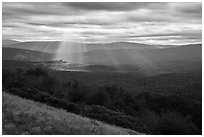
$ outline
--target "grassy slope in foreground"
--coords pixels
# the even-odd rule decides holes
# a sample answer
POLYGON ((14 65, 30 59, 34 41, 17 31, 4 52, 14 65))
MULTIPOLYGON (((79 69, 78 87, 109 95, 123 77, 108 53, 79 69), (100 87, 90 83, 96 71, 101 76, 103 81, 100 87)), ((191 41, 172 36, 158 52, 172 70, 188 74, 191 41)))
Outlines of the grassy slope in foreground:
POLYGON ((48 106, 44 104, 21 98, 20 97, 11 95, 7 93, 3 92, 2 95, 3 104, 2 105, 2 134, 39 134, 43 135, 44 134, 48 135, 53 134, 57 134, 61 135, 66 134, 83 134, 81 135, 88 134, 139 134, 139 133, 131 130, 117 127, 105 124, 101 122, 70 113, 63 110, 48 106))

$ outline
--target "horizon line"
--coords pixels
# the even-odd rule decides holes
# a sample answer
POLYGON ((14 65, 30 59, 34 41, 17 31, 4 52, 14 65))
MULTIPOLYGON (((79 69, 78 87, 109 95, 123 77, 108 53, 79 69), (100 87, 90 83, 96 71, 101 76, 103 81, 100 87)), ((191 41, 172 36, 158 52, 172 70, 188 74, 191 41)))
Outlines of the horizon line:
POLYGON ((26 40, 10 39, 2 39, 2 41, 4 40, 8 40, 20 42, 65 42, 69 43, 67 42, 73 43, 77 43, 92 44, 106 44, 121 43, 128 43, 139 44, 148 45, 155 46, 153 45, 162 46, 168 46, 172 45, 173 46, 188 45, 197 44, 201 44, 202 46, 202 42, 189 43, 175 44, 158 44, 142 43, 138 42, 126 41, 122 41, 106 42, 101 43, 99 42, 76 42, 72 41, 58 40, 26 40))

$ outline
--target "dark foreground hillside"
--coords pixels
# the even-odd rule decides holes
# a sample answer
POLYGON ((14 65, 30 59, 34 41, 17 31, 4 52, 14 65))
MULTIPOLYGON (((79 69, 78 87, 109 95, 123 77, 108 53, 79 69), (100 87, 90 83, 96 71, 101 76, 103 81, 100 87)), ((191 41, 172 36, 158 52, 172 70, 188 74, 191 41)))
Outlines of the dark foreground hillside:
POLYGON ((131 130, 105 124, 101 122, 95 120, 69 113, 61 109, 57 109, 53 107, 47 106, 47 105, 24 99, 17 96, 14 96, 7 93, 3 92, 3 109, 2 113, 3 123, 2 131, 3 135, 14 135, 18 134, 27 135, 54 135, 59 134, 57 135, 82 134, 80 135, 95 134, 95 135, 102 134, 110 135, 114 134, 119 135, 126 134, 124 135, 132 134, 136 135, 141 133, 139 133, 131 130))

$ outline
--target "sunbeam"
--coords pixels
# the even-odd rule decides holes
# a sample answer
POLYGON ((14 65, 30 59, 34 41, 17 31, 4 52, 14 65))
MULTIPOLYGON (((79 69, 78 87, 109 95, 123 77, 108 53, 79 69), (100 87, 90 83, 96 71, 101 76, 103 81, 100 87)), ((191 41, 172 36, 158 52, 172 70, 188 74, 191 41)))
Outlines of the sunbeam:
POLYGON ((133 53, 130 52, 132 51, 129 52, 125 50, 122 51, 127 53, 126 54, 130 57, 130 58, 133 63, 134 64, 141 67, 145 70, 145 72, 149 74, 157 72, 159 69, 159 68, 156 64, 154 60, 150 59, 147 55, 143 54, 141 50, 137 50, 133 53))
POLYGON ((107 45, 102 46, 104 47, 105 53, 107 54, 107 58, 109 59, 108 63, 109 61, 111 65, 113 65, 116 70, 117 71, 121 70, 118 68, 122 68, 120 67, 120 63, 111 51, 112 50, 108 49, 107 45))
POLYGON ((83 43, 79 35, 76 35, 69 32, 66 32, 64 35, 62 40, 60 44, 58 49, 55 54, 55 59, 58 60, 64 60, 70 63, 76 64, 75 63, 83 64, 83 59, 82 54, 85 50, 84 44, 83 43))

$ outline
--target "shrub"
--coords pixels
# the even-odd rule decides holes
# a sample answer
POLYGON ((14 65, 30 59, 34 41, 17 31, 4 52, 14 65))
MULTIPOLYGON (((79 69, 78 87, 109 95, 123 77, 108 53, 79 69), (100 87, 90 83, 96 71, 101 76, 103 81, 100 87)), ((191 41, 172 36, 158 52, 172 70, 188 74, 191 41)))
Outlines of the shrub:
POLYGON ((45 92, 38 92, 37 94, 33 95, 33 98, 37 101, 44 103, 48 100, 49 97, 50 99, 50 94, 49 94, 45 92))
POLYGON ((195 123, 197 127, 201 129, 202 127, 202 104, 196 101, 190 100, 184 97, 183 97, 176 95, 163 96, 161 95, 157 95, 151 98, 147 101, 146 101, 148 105, 149 109, 150 109, 155 112, 157 112, 161 114, 163 112, 174 111, 178 112, 185 117, 187 116, 191 116, 192 122, 194 122, 194 125, 195 123))
POLYGON ((22 92, 23 91, 17 88, 10 88, 6 90, 6 92, 16 95, 20 95, 22 92))
POLYGON ((57 98, 50 96, 50 97, 46 99, 46 102, 47 104, 52 106, 58 108, 66 109, 67 105, 67 102, 63 100, 61 100, 57 98))
POLYGON ((158 124, 157 127, 155 127, 158 133, 165 135, 184 135, 197 134, 201 134, 201 133, 196 127, 193 123, 186 118, 182 117, 179 113, 175 112, 170 112, 166 113, 163 113, 158 120, 158 124))
POLYGON ((56 84, 57 83, 55 78, 47 76, 48 77, 45 77, 42 79, 41 88, 51 94, 54 94, 55 90, 56 84))
POLYGON ((16 71, 16 73, 21 74, 23 73, 23 69, 19 68, 17 68, 16 71))
POLYGON ((31 99, 35 101, 38 101, 42 103, 46 103, 48 105, 58 108, 64 109, 68 111, 69 112, 75 113, 77 114, 81 114, 82 110, 81 109, 77 104, 73 103, 69 103, 66 101, 55 97, 45 92, 42 92, 36 89, 22 88, 21 89, 17 88, 9 88, 11 89, 7 89, 6 92, 16 95, 18 95, 24 98, 31 99))
POLYGON ((100 106, 104 105, 105 102, 109 97, 108 93, 103 90, 99 89, 101 90, 97 91, 90 96, 88 103, 94 105, 102 105, 100 106))
POLYGON ((12 80, 12 78, 14 74, 13 75, 10 71, 3 69, 2 70, 2 85, 5 87, 9 87, 12 80))
POLYGON ((88 112, 85 115, 89 117, 103 121, 108 123, 111 124, 119 126, 126 128, 131 128, 129 129, 135 130, 140 132, 145 133, 147 132, 146 128, 143 124, 138 118, 134 118, 130 116, 124 114, 124 113, 113 111, 104 107, 103 107, 96 105, 91 105, 92 109, 88 112))
POLYGON ((69 89, 68 94, 69 99, 74 102, 86 102, 87 96, 89 91, 87 87, 82 85, 79 85, 77 81, 75 80, 73 85, 71 87, 73 88, 69 89))
POLYGON ((48 72, 42 68, 38 67, 33 69, 28 69, 25 73, 26 75, 33 76, 48 76, 48 72))
POLYGON ((68 103, 66 107, 66 109, 69 113, 70 112, 77 114, 79 114, 83 111, 81 109, 77 104, 73 103, 68 103))
POLYGON ((158 134, 157 130, 154 128, 157 127, 159 115, 153 112, 148 109, 143 109, 140 113, 140 115, 138 116, 143 122, 146 126, 149 134, 158 134))

